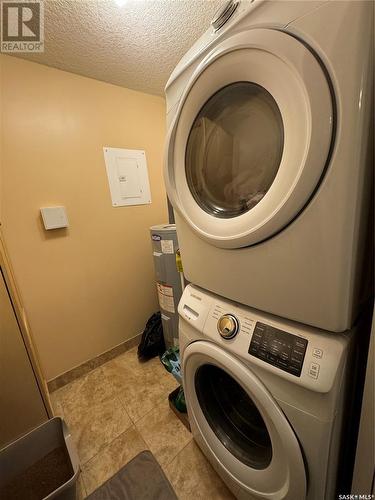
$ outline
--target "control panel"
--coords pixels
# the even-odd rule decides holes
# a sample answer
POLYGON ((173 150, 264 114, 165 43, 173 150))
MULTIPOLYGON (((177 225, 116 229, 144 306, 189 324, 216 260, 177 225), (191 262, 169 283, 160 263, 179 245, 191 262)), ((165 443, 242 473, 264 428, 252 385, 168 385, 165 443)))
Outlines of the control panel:
POLYGON ((209 341, 218 345, 229 355, 233 355, 256 373, 259 366, 261 375, 266 371, 315 392, 326 393, 332 389, 338 372, 343 366, 343 360, 349 351, 352 334, 329 334, 323 331, 264 313, 222 298, 189 284, 185 289, 179 305, 180 322, 179 327, 181 352, 183 357, 184 346, 193 341, 209 341))
POLYGON ((297 377, 301 376, 302 367, 308 343, 306 339, 292 334, 276 328, 261 322, 257 322, 254 329, 248 352, 252 355, 297 377))

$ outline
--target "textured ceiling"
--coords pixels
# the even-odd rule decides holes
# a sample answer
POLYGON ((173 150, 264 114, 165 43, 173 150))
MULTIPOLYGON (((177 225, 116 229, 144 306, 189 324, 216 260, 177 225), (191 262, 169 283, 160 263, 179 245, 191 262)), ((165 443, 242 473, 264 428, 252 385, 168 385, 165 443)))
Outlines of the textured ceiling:
POLYGON ((20 57, 82 75, 153 94, 162 95, 165 84, 175 65, 195 41, 207 28, 214 13, 225 0, 116 0, 124 5, 119 7, 115 0, 45 0, 45 52, 40 54, 22 54, 20 57))

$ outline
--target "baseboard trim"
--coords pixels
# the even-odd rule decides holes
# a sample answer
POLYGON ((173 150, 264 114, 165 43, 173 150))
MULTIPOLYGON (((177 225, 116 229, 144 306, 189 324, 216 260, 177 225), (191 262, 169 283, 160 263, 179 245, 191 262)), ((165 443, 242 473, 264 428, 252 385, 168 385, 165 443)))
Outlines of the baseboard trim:
POLYGON ((47 382, 47 386, 50 394, 55 391, 88 373, 94 369, 113 359, 119 355, 127 351, 136 346, 140 343, 142 332, 134 337, 125 341, 109 350, 75 367, 47 382))

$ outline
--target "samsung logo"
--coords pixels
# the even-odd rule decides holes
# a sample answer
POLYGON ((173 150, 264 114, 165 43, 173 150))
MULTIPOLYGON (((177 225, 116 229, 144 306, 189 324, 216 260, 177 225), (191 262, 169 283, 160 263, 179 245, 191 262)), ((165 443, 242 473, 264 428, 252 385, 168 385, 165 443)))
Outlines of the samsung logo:
POLYGON ((196 295, 191 293, 190 295, 191 297, 196 299, 200 301, 202 300, 202 298, 196 295))

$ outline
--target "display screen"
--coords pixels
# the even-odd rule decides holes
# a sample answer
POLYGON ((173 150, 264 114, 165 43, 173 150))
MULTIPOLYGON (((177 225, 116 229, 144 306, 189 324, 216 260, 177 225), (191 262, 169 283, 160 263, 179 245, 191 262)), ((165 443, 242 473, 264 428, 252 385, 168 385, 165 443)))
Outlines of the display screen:
POLYGON ((299 377, 301 373, 304 358, 308 342, 306 339, 300 337, 278 329, 257 321, 248 352, 252 355, 291 374, 299 377))

